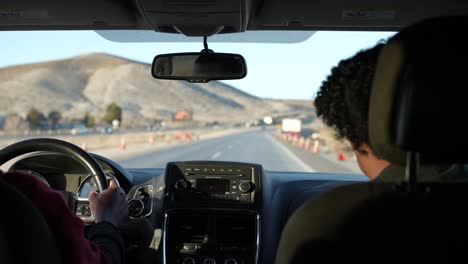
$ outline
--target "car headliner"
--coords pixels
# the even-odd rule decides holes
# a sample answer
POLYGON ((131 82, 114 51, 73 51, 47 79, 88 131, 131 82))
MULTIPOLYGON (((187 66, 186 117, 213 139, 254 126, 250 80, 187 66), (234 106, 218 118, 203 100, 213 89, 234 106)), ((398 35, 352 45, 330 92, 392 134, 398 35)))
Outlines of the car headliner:
MULTIPOLYGON (((251 31, 258 30, 367 30, 378 31, 387 30, 396 31, 409 24, 428 17, 455 14, 468 14, 468 2, 463 0, 331 0, 238 0, 248 2, 249 6, 245 30, 251 31)), ((139 30, 152 28, 139 11, 135 3, 142 0, 127 1, 113 0, 69 0, 65 1, 47 0, 3 0, 0 9, 0 30, 70 30, 74 29, 87 30, 126 29, 139 30)), ((229 1, 221 0, 171 0, 183 5, 206 5, 227 3, 229 1)), ((168 0, 159 0, 166 5, 168 0)), ((148 3, 154 3, 159 1, 154 1, 148 3)))

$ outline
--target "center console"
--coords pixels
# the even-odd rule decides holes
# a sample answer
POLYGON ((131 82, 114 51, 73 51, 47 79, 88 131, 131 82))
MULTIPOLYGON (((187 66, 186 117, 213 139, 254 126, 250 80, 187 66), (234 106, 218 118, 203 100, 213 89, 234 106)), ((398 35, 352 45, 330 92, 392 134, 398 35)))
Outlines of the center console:
POLYGON ((165 215, 163 237, 164 263, 199 264, 256 264, 258 256, 260 228, 259 201, 261 186, 260 182, 262 170, 261 166, 253 164, 217 162, 177 162, 168 164, 165 177, 166 185, 166 194, 164 199, 165 215))

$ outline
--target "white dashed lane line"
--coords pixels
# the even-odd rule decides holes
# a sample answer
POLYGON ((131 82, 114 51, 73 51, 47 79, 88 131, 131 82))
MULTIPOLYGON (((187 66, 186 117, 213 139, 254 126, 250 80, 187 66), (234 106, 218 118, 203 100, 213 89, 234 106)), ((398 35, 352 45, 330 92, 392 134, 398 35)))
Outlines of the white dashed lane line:
POLYGON ((221 152, 217 152, 213 154, 211 158, 212 160, 216 160, 219 156, 221 156, 222 153, 221 152))

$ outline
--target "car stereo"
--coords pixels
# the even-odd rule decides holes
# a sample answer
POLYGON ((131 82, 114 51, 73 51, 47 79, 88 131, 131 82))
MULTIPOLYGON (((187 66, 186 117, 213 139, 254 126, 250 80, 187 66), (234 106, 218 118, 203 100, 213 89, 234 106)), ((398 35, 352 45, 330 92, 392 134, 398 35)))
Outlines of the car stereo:
POLYGON ((197 166, 196 163, 177 163, 176 168, 178 177, 174 179, 168 179, 168 182, 174 191, 193 194, 194 199, 202 199, 217 200, 229 202, 244 203, 252 203, 255 195, 256 189, 255 171, 254 167, 244 166, 234 166, 206 165, 197 166))

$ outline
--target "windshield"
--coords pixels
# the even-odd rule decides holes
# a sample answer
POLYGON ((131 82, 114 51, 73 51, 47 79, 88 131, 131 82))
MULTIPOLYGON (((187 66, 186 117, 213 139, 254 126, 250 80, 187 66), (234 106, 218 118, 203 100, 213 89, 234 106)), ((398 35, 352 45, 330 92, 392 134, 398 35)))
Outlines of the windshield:
POLYGON ((335 132, 317 119, 313 101, 322 82, 338 62, 393 35, 389 32, 317 32, 305 41, 293 44, 241 43, 209 43, 209 48, 217 52, 238 53, 245 57, 248 67, 247 77, 241 80, 217 81, 201 84, 170 80, 156 80, 151 77, 150 64, 156 54, 182 52, 198 52, 203 48, 202 41, 190 43, 120 43, 106 40, 93 31, 23 31, 19 32, 0 32, 2 56, 0 63, 0 148, 30 137, 55 137, 74 143, 91 152, 105 156, 128 168, 163 168, 169 161, 202 160, 231 161, 257 163, 272 171, 360 173, 352 148, 346 141, 337 139, 335 132))

